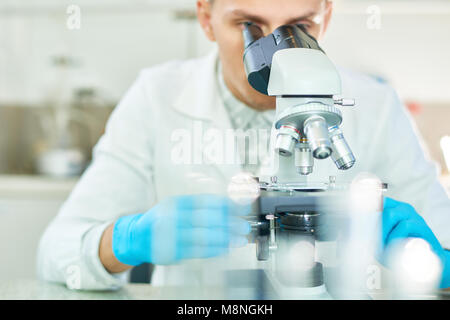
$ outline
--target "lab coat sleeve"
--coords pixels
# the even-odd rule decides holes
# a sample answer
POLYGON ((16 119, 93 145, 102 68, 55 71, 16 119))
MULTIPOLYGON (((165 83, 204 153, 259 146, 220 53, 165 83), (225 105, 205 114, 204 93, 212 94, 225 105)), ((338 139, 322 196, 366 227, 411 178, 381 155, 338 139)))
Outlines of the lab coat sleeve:
POLYGON ((57 216, 47 228, 40 242, 38 256, 38 274, 41 279, 65 284, 71 288, 78 289, 101 290, 115 289, 121 287, 126 280, 126 274, 112 275, 106 271, 99 259, 99 244, 104 230, 120 216, 144 212, 154 204, 155 198, 152 176, 154 124, 157 111, 150 108, 148 97, 149 93, 144 86, 145 75, 141 75, 113 112, 108 122, 105 133, 94 149, 93 162, 84 174, 57 216))
POLYGON ((377 160, 376 166, 381 179, 390 184, 387 195, 400 201, 410 203, 425 220, 445 248, 450 248, 450 200, 444 188, 439 181, 439 171, 437 165, 431 160, 415 125, 406 109, 401 102, 393 89, 388 89, 385 108, 377 121, 382 122, 375 136, 377 150, 374 156, 377 160))

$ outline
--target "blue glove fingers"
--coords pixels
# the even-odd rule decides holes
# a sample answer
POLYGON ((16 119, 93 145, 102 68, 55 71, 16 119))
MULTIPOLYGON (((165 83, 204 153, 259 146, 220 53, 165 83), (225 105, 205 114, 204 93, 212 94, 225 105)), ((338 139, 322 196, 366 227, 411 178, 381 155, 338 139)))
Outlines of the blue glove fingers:
POLYGON ((177 236, 177 242, 179 247, 198 246, 228 247, 231 246, 233 247, 240 246, 248 244, 242 239, 247 239, 242 235, 230 233, 229 229, 213 228, 214 229, 200 228, 188 228, 186 229, 179 229, 177 236))
POLYGON ((404 215, 405 214, 409 216, 412 214, 415 214, 415 209, 410 204, 398 201, 391 198, 386 197, 385 196, 383 206, 384 204, 384 210, 389 209, 395 209, 399 211, 399 212, 402 211, 404 215))
POLYGON ((214 229, 200 228, 189 228, 178 230, 177 239, 178 246, 185 248, 188 247, 207 246, 216 247, 228 247, 231 235, 229 234, 228 230, 218 228, 214 229))
POLYGON ((382 239, 384 248, 388 244, 387 240, 391 231, 395 228, 397 224, 404 220, 413 219, 411 218, 417 217, 421 218, 415 211, 413 207, 408 204, 400 202, 394 200, 389 198, 385 198, 384 204, 384 208, 382 216, 382 239))
POLYGON ((217 195, 211 194, 203 194, 205 195, 184 196, 180 196, 170 199, 174 200, 176 204, 176 208, 181 211, 185 211, 203 209, 222 209, 226 211, 229 215, 241 216, 248 215, 251 211, 251 205, 242 205, 235 202, 229 198, 224 196, 217 195))
POLYGON ((208 257, 220 254, 232 247, 245 245, 248 241, 240 235, 247 235, 250 230, 248 222, 241 220, 237 220, 236 216, 250 213, 250 207, 237 205, 227 197, 208 194, 210 195, 182 196, 170 198, 163 201, 146 213, 119 218, 115 225, 113 233, 113 251, 117 259, 121 262, 128 265, 138 265, 144 262, 150 262, 156 264, 168 264, 176 262, 179 256, 183 257, 178 252, 192 252, 185 257, 208 257), (188 234, 183 234, 183 230, 194 229, 188 234), (204 234, 196 232, 203 227, 204 234), (188 250, 194 247, 198 249, 188 250), (223 249, 218 253, 219 248, 223 249))
MULTIPOLYGON (((397 240, 400 240, 408 238, 424 238, 421 233, 421 227, 415 221, 411 220, 403 220, 399 222, 389 234, 386 240, 386 245, 389 245, 393 243, 397 240)), ((426 240, 428 239, 423 239, 426 240)))
POLYGON ((450 288, 450 251, 448 251, 444 250, 443 257, 443 261, 444 267, 442 279, 440 284, 440 288, 443 289, 445 289, 450 288))
POLYGON ((243 247, 243 246, 247 245, 248 241, 245 237, 231 237, 229 247, 220 247, 210 246, 191 246, 180 248, 177 254, 177 260, 187 259, 208 258, 215 257, 229 253, 229 248, 230 247, 233 248, 243 247))
POLYGON ((231 202, 231 206, 229 210, 230 214, 234 216, 245 216, 251 213, 252 209, 252 208, 251 204, 244 205, 240 204, 238 204, 235 202, 230 200, 231 202))
POLYGON ((385 197, 384 200, 383 204, 384 208, 382 209, 393 208, 394 208, 398 206, 400 202, 388 197, 385 197))
POLYGON ((216 208, 219 209, 230 206, 231 204, 231 200, 224 196, 212 194, 203 194, 201 195, 192 195, 178 196, 168 199, 168 201, 174 201, 178 210, 184 210, 216 208))
POLYGON ((180 228, 190 228, 194 227, 207 228, 227 228, 231 231, 229 232, 243 235, 247 235, 251 230, 250 224, 243 219, 237 217, 229 216, 223 211, 219 210, 202 209, 193 211, 180 213, 178 217, 177 226, 180 228))
POLYGON ((219 195, 211 194, 202 194, 204 195, 184 196, 175 198, 179 204, 178 208, 183 209, 209 209, 214 208, 219 209, 223 208, 229 215, 241 216, 248 215, 251 211, 251 205, 243 205, 239 204, 227 197, 219 195))
POLYGON ((425 223, 420 220, 402 220, 394 229, 390 234, 387 240, 387 245, 391 244, 396 241, 404 239, 413 237, 420 238, 428 242, 433 250, 438 256, 441 260, 443 264, 443 272, 442 279, 440 284, 440 288, 444 289, 450 287, 450 252, 443 250, 439 242, 435 236, 425 223))
POLYGON ((229 218, 227 208, 208 208, 204 209, 192 209, 183 211, 178 213, 177 220, 177 226, 181 228, 200 227, 225 227, 229 225, 229 218))
POLYGON ((240 236, 234 236, 230 238, 230 242, 229 246, 232 248, 237 248, 244 247, 248 244, 248 240, 246 237, 240 236))
POLYGON ((212 247, 199 246, 195 247, 188 247, 180 248, 177 252, 177 260, 189 259, 210 258, 215 257, 226 254, 229 250, 228 247, 212 247))
POLYGON ((408 219, 408 215, 403 212, 403 210, 400 210, 400 211, 395 208, 387 208, 383 210, 382 219, 382 235, 383 247, 386 247, 388 243, 387 241, 390 233, 400 222, 408 219))
POLYGON ((251 231, 251 227, 249 222, 241 218, 235 217, 231 217, 229 220, 229 229, 231 233, 238 235, 246 236, 246 235, 250 234, 251 231))
POLYGON ((396 226, 390 233, 386 240, 387 246, 395 241, 408 238, 420 238, 428 242, 435 253, 442 259, 442 251, 440 243, 426 224, 426 223, 421 220, 417 219, 408 219, 400 222, 396 226))

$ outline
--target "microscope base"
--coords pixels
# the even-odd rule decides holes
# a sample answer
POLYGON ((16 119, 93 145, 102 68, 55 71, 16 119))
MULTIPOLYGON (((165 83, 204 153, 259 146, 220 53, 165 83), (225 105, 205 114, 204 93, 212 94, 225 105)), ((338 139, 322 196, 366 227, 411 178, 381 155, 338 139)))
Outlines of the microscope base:
POLYGON ((305 288, 295 287, 288 287, 281 284, 269 271, 261 269, 255 269, 253 270, 235 270, 227 272, 227 298, 234 300, 250 300, 254 299, 261 300, 275 300, 279 299, 284 300, 332 300, 333 298, 328 292, 326 287, 324 284, 314 287, 305 288))

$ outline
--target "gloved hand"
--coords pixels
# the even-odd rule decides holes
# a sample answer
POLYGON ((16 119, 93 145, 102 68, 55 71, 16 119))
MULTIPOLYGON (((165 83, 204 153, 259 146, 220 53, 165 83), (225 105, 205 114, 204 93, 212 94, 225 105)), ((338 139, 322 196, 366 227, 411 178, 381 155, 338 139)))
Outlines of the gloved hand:
POLYGON ((450 287, 450 251, 444 250, 435 236, 424 220, 415 210, 411 205, 388 198, 385 198, 384 203, 384 207, 382 217, 382 241, 383 251, 391 244, 398 240, 414 237, 423 239, 429 243, 432 249, 438 256, 440 258, 444 268, 442 280, 440 286, 442 288, 446 288, 450 287))
POLYGON ((247 242, 246 236, 251 230, 248 222, 239 217, 249 213, 251 208, 237 205, 229 199, 218 195, 196 195, 194 196, 179 196, 166 199, 151 209, 147 213, 121 217, 116 222, 113 229, 112 244, 114 254, 119 261, 125 264, 135 266, 146 262, 156 264, 172 264, 184 259, 213 257, 226 253, 230 247, 246 246, 247 242))

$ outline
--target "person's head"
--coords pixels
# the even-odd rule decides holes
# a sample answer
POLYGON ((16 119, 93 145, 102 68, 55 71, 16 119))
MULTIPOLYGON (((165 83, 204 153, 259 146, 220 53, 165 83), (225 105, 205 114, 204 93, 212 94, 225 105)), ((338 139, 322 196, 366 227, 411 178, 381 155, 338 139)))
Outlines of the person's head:
POLYGON ((289 24, 305 24, 309 33, 317 39, 320 40, 326 30, 331 17, 332 9, 332 2, 328 0, 197 0, 197 13, 199 21, 208 39, 217 42, 226 85, 237 98, 251 107, 261 110, 275 108, 275 99, 261 94, 252 88, 247 81, 243 61, 244 48, 242 34, 244 22, 252 22, 261 27, 265 35, 272 33, 278 26, 289 24))

